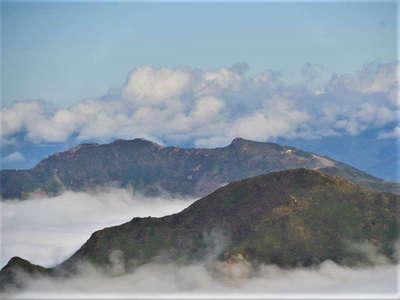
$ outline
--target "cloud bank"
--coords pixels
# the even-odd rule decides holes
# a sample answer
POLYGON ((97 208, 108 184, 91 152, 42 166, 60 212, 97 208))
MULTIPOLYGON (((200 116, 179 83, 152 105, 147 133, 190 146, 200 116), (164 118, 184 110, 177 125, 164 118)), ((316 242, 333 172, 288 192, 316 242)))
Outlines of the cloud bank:
POLYGON ((61 262, 78 250, 94 231, 107 227, 121 224, 131 220, 135 216, 143 217, 152 216, 157 217, 178 212, 188 206, 194 200, 188 199, 175 199, 151 198, 135 195, 130 190, 111 188, 104 190, 94 191, 90 193, 84 192, 66 192, 59 196, 52 198, 35 198, 22 201, 14 200, 1 202, 2 221, 1 254, 1 268, 5 265, 12 256, 19 256, 25 258, 33 263, 48 266, 52 266, 61 262))
POLYGON ((78 299, 92 299, 96 298, 111 299, 125 298, 134 299, 245 299, 338 299, 395 299, 397 292, 396 280, 397 272, 397 266, 382 266, 363 269, 352 269, 339 266, 328 261, 314 269, 305 269, 283 270, 273 266, 262 266, 256 273, 249 277, 245 277, 237 270, 238 266, 229 266, 224 271, 213 272, 203 264, 184 266, 179 266, 168 264, 148 264, 140 267, 132 273, 122 276, 110 277, 89 267, 78 276, 67 280, 54 280, 42 278, 30 282, 25 290, 9 297, 13 299, 55 299, 59 298, 78 299))
MULTIPOLYGON (((396 124, 399 111, 397 95, 398 83, 397 77, 398 67, 397 63, 383 63, 376 61, 364 66, 353 74, 331 75, 327 81, 317 83, 323 67, 307 63, 302 70, 303 81, 295 84, 284 81, 281 73, 268 71, 250 76, 245 75, 248 67, 245 63, 213 70, 206 70, 182 67, 170 68, 156 68, 149 66, 143 66, 133 69, 126 81, 120 89, 112 91, 98 99, 84 100, 66 109, 53 108, 44 101, 34 100, 17 102, 10 106, 2 108, 2 139, 6 141, 19 134, 31 142, 64 142, 72 138, 78 141, 141 137, 161 142, 176 143, 188 143, 197 146, 211 147, 225 145, 234 137, 239 136, 246 138, 265 141, 279 137, 294 138, 314 138, 344 134, 355 135, 372 128, 382 128, 396 124)), ((383 130, 379 138, 393 138, 399 131, 394 129, 390 131, 383 130)))

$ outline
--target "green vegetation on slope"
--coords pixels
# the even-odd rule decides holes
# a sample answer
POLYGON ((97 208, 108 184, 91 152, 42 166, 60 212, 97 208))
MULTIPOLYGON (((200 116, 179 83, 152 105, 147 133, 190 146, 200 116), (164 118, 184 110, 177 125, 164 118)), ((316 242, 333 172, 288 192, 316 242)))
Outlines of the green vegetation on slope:
MULTIPOLYGON (((400 197, 392 194, 378 192, 355 185, 345 180, 316 171, 307 169, 295 169, 266 174, 231 183, 194 203, 179 213, 161 218, 135 218, 124 224, 97 231, 90 238, 72 257, 48 272, 59 273, 72 272, 85 261, 108 270, 117 261, 128 271, 142 264, 153 261, 183 263, 203 260, 212 254, 217 255, 218 259, 229 262, 236 257, 242 257, 255 265, 262 263, 290 267, 301 265, 306 266, 317 264, 329 259, 340 264, 351 265, 369 263, 373 263, 370 249, 389 260, 395 261, 394 244, 398 238, 397 207, 400 197)), ((0 278, 4 276, 4 268, 0 273, 0 278)))
POLYGON ((281 266, 309 265, 329 259, 342 264, 353 264, 361 262, 368 262, 369 257, 352 246, 367 243, 375 248, 382 255, 394 260, 394 243, 398 237, 397 220, 397 204, 400 197, 386 193, 380 193, 360 187, 344 180, 307 169, 299 169, 272 173, 232 183, 197 201, 188 208, 177 214, 160 218, 134 218, 131 222, 118 226, 104 229, 93 234, 87 243, 69 260, 63 265, 70 266, 81 260, 88 260, 95 264, 108 265, 113 251, 122 251, 127 266, 145 263, 157 257, 161 257, 165 260, 182 261, 204 258, 208 250, 207 237, 214 231, 223 232, 231 238, 221 258, 225 259, 240 254, 250 261, 277 264, 281 266))
POLYGON ((185 149, 177 147, 163 147, 152 142, 140 139, 128 140, 119 140, 112 143, 103 145, 95 144, 83 144, 64 152, 55 154, 42 161, 34 168, 30 170, 6 170, 0 171, 1 188, 1 198, 26 198, 31 193, 42 193, 52 196, 64 190, 80 191, 98 186, 114 185, 123 187, 131 186, 140 191, 151 195, 155 195, 165 192, 175 195, 194 196, 203 196, 215 190, 222 185, 236 180, 280 170, 299 168, 321 169, 323 172, 344 178, 355 183, 381 191, 400 193, 399 185, 381 180, 341 163, 290 147, 285 147, 271 143, 255 142, 237 138, 227 147, 211 149, 185 149))

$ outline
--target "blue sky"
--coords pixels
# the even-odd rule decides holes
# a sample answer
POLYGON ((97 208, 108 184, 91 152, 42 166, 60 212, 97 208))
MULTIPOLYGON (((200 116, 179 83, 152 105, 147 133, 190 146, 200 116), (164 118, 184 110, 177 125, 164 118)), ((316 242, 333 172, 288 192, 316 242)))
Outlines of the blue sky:
POLYGON ((249 74, 271 69, 285 72, 287 78, 295 81, 301 68, 306 62, 322 65, 328 72, 348 73, 377 58, 387 61, 396 60, 396 3, 259 3, 179 3, 171 4, 153 3, 149 4, 133 3, 55 3, 38 2, 20 3, 2 2, 2 47, 3 106, 17 100, 34 99, 43 99, 59 106, 67 106, 81 99, 101 96, 110 88, 120 88, 132 68, 144 65, 173 67, 184 66, 212 69, 240 62, 247 62, 251 68, 249 74))

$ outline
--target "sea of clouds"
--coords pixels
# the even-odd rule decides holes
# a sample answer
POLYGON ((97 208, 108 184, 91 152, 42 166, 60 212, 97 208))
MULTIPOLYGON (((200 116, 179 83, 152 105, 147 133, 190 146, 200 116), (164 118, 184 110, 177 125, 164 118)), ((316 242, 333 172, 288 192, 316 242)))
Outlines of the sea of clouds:
POLYGON ((74 253, 90 236, 94 231, 128 222, 134 217, 162 216, 178 212, 192 203, 193 199, 150 198, 135 194, 129 189, 106 188, 108 189, 89 192, 76 192, 68 191, 56 197, 50 198, 35 198, 22 201, 14 200, 0 202, 2 214, 2 229, 1 268, 5 265, 12 256, 19 256, 29 260, 33 263, 45 266, 52 266, 61 262, 74 253))
POLYGON ((24 290, 16 294, 11 294, 10 297, 35 299, 74 298, 104 298, 108 299, 125 298, 151 299, 158 298, 166 299, 187 298, 237 298, 308 299, 333 298, 352 299, 395 299, 397 291, 396 286, 397 270, 396 266, 379 266, 361 269, 353 269, 339 266, 328 260, 317 268, 311 269, 298 268, 293 270, 283 270, 275 266, 261 266, 259 270, 248 276, 246 266, 229 266, 228 269, 216 270, 203 263, 194 265, 179 266, 171 264, 148 264, 140 267, 132 273, 126 275, 111 277, 89 266, 77 276, 68 280, 43 278, 30 281, 24 290))
MULTIPOLYGON (((262 265, 255 268, 243 260, 233 264, 221 263, 214 260, 215 252, 202 262, 190 265, 163 264, 156 262, 144 265, 127 274, 106 274, 90 265, 82 265, 78 276, 67 279, 38 278, 29 281, 25 289, 6 296, 10 298, 46 298, 50 299, 59 298, 110 298, 166 298, 170 299, 183 298, 252 298, 293 299, 297 298, 316 299, 324 298, 393 299, 397 297, 398 267, 378 262, 375 266, 360 268, 352 268, 340 266, 330 261, 313 268, 298 268, 287 270, 271 265, 262 265)), ((58 197, 29 199, 25 201, 6 201, 1 203, 2 213, 2 241, 1 266, 4 266, 11 257, 17 255, 27 259, 33 263, 45 266, 52 266, 59 263, 74 253, 90 236, 96 230, 126 222, 137 216, 161 216, 178 212, 192 203, 194 199, 149 198, 135 194, 130 190, 110 188, 91 192, 66 192, 58 197)))

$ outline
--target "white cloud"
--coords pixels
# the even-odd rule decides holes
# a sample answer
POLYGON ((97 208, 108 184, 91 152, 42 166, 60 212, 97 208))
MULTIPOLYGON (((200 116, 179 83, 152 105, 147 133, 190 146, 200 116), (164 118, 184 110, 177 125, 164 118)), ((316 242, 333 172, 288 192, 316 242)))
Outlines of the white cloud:
POLYGON ((327 86, 332 90, 344 88, 364 93, 386 93, 394 89, 397 89, 398 83, 398 64, 394 63, 382 63, 378 61, 373 61, 373 62, 366 64, 358 71, 351 75, 348 74, 344 75, 337 75, 333 76, 327 86))
POLYGON ((359 111, 355 114, 356 118, 362 122, 368 124, 375 124, 379 126, 382 126, 388 123, 396 122, 398 114, 398 111, 389 108, 384 106, 380 106, 376 104, 366 103, 360 106, 359 111))
POLYGON ((182 69, 171 69, 165 68, 155 69, 148 66, 144 66, 134 70, 129 76, 126 84, 123 90, 123 96, 128 99, 143 105, 156 105, 164 103, 166 99, 179 96, 189 89, 191 82, 191 76, 189 72, 182 69))
MULTIPOLYGON (((298 85, 285 83, 280 72, 268 71, 245 77, 246 65, 236 65, 230 68, 221 68, 213 71, 187 68, 153 68, 149 66, 143 66, 133 70, 122 89, 120 97, 114 92, 112 97, 82 101, 66 109, 51 109, 45 102, 37 101, 17 102, 11 106, 2 109, 2 139, 6 141, 21 132, 29 140, 35 142, 62 142, 74 137, 79 141, 90 139, 107 140, 114 138, 131 138, 139 136, 145 136, 168 143, 183 142, 201 146, 221 146, 236 136, 260 140, 266 140, 281 137, 315 138, 320 136, 346 134, 354 135, 368 129, 385 127, 396 122, 399 111, 397 100, 397 64, 384 64, 375 62, 350 75, 334 75, 316 94, 315 89, 308 89, 306 83, 298 85)), ((314 65, 305 65, 305 82, 317 72, 314 65)))
POLYGON ((333 127, 336 129, 342 130, 346 132, 351 135, 356 135, 361 132, 363 128, 359 126, 361 125, 360 124, 353 120, 343 119, 342 120, 338 120, 335 122, 333 127))
POLYGON ((204 97, 206 98, 201 98, 197 100, 195 107, 192 112, 191 115, 195 122, 201 124, 212 121, 217 118, 218 118, 219 113, 225 108, 225 103, 221 100, 217 98, 213 97, 204 97))
POLYGON ((353 88, 358 90, 364 93, 370 93, 385 92, 389 91, 393 89, 397 89, 398 81, 398 66, 395 64, 380 64, 377 62, 365 65, 362 70, 356 73, 356 76, 353 77, 350 84, 353 88))
POLYGON ((378 138, 382 139, 387 138, 391 138, 400 139, 400 127, 399 125, 394 128, 394 129, 390 131, 386 131, 382 132, 378 135, 378 138))
POLYGON ((128 221, 137 216, 143 217, 152 216, 157 217, 177 212, 188 206, 194 200, 186 199, 149 198, 138 195, 133 195, 132 191, 123 189, 109 188, 109 189, 94 191, 90 193, 68 191, 54 198, 34 198, 22 201, 3 201, 1 206, 2 214, 2 237, 1 266, 5 265, 12 256, 21 256, 36 264, 51 266, 64 260, 79 248, 90 236, 95 231, 110 226, 117 225, 128 221))
POLYGON ((274 266, 261 266, 259 270, 252 270, 250 266, 243 264, 223 265, 224 269, 213 268, 204 263, 182 266, 171 264, 159 264, 153 263, 141 266, 133 272, 126 275, 110 277, 87 265, 79 276, 63 280, 54 280, 42 278, 29 282, 27 287, 18 293, 7 296, 13 299, 93 299, 97 298, 108 299, 238 299, 370 299, 395 299, 397 294, 397 266, 380 266, 361 269, 353 269, 339 266, 327 260, 320 267, 312 269, 299 268, 290 270, 284 270, 274 266))
POLYGON ((199 81, 195 86, 195 90, 198 95, 217 95, 225 90, 229 89, 234 91, 238 91, 242 82, 243 82, 243 77, 234 71, 234 69, 225 68, 221 68, 216 71, 207 71, 203 72, 199 81))
POLYGON ((33 100, 28 101, 20 101, 15 103, 10 107, 2 108, 1 113, 1 132, 2 136, 7 136, 25 130, 32 123, 39 118, 41 118, 44 113, 45 108, 45 104, 41 101, 33 100))
POLYGON ((3 161, 6 162, 10 162, 21 161, 25 160, 25 157, 20 152, 16 151, 17 152, 14 152, 10 154, 3 158, 3 161))
POLYGON ((291 101, 283 98, 274 98, 265 102, 263 109, 251 115, 241 118, 233 125, 231 136, 238 136, 255 140, 265 140, 271 138, 271 137, 284 136, 288 134, 295 135, 296 131, 300 126, 308 121, 311 117, 306 113, 296 109, 291 101))

